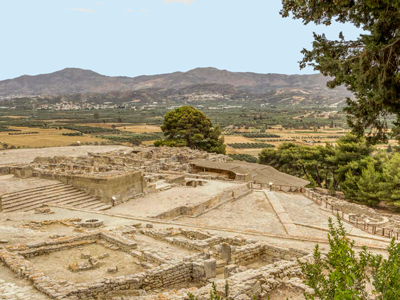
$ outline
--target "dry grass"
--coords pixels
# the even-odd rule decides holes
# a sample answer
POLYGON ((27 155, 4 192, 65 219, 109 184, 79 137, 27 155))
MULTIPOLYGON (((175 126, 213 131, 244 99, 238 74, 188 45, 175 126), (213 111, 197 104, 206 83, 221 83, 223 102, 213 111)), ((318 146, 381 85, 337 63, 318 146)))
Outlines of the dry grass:
POLYGON ((26 119, 30 117, 26 116, 4 116, 4 117, 12 119, 26 119))
POLYGON ((225 142, 225 144, 240 143, 250 143, 255 142, 252 139, 241 136, 224 136, 225 142))
POLYGON ((154 141, 155 143, 154 139, 153 141, 142 141, 142 144, 147 145, 154 145, 154 141))
POLYGON ((75 131, 63 129, 64 130, 50 129, 31 128, 25 127, 14 127, 10 126, 11 129, 17 129, 23 132, 38 132, 38 134, 16 135, 9 135, 8 132, 0 132, 0 143, 4 144, 5 143, 10 146, 21 147, 30 147, 34 148, 67 146, 77 142, 86 143, 102 142, 104 140, 87 136, 63 136, 62 133, 70 133, 75 131))
POLYGON ((112 126, 115 125, 117 129, 123 131, 127 131, 135 133, 148 133, 161 132, 161 130, 160 126, 152 125, 148 125, 144 124, 140 125, 132 125, 124 126, 119 123, 83 123, 77 125, 84 126, 88 126, 95 127, 112 129, 112 126))
MULTIPOLYGON (((252 139, 237 135, 233 136, 225 136, 225 144, 238 143, 248 143, 261 142, 271 144, 275 146, 275 149, 285 142, 285 141, 272 142, 268 140, 285 139, 291 139, 294 137, 298 137, 293 143, 300 145, 304 145, 308 146, 317 145, 325 146, 327 142, 334 144, 337 138, 324 138, 320 140, 322 142, 318 143, 312 144, 304 142, 302 139, 313 139, 308 137, 317 136, 327 136, 329 135, 336 136, 341 134, 336 132, 346 133, 346 130, 339 128, 328 130, 318 130, 316 133, 312 130, 306 130, 296 129, 286 130, 279 125, 265 131, 266 134, 275 134, 280 136, 280 138, 256 138, 252 139), (301 133, 297 132, 301 131, 301 133)), ((227 146, 227 154, 249 154, 254 156, 258 156, 262 149, 235 149, 227 146)), ((246 130, 241 130, 239 131, 245 133, 248 132, 255 132, 251 129, 246 130)))
POLYGON ((130 126, 118 127, 118 129, 135 133, 153 133, 160 132, 162 131, 160 127, 161 126, 151 125, 133 125, 135 126, 130 126))

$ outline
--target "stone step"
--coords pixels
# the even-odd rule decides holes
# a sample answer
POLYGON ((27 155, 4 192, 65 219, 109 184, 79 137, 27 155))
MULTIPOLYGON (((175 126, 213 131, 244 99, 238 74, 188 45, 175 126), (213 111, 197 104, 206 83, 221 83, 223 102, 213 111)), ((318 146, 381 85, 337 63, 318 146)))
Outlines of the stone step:
POLYGON ((16 198, 10 199, 2 199, 2 203, 5 204, 10 204, 22 202, 28 202, 32 200, 34 201, 36 199, 40 199, 44 197, 48 198, 51 197, 56 197, 68 194, 77 190, 72 187, 64 187, 57 190, 51 191, 46 191, 30 196, 16 198))
POLYGON ((18 192, 6 194, 4 198, 2 198, 2 212, 29 211, 43 206, 42 205, 50 203, 57 204, 69 207, 74 207, 98 211, 101 210, 105 210, 111 208, 112 206, 99 200, 72 186, 62 183, 50 185, 33 189, 29 189, 18 192))
POLYGON ((87 209, 91 209, 96 210, 101 207, 106 205, 110 205, 104 202, 98 201, 99 202, 95 204, 87 208, 87 209))
POLYGON ((20 198, 18 202, 18 200, 14 200, 11 202, 3 202, 2 207, 7 208, 18 205, 27 203, 31 203, 45 199, 48 199, 48 201, 55 201, 65 199, 75 195, 88 195, 80 191, 74 190, 76 189, 72 189, 70 190, 64 191, 57 193, 52 194, 42 195, 27 199, 23 198, 20 198))
POLYGON ((80 208, 87 208, 92 209, 90 208, 95 207, 99 205, 100 203, 100 205, 104 205, 105 203, 100 201, 93 198, 91 200, 84 203, 83 203, 76 205, 75 206, 75 207, 80 208))
POLYGON ((112 208, 112 206, 110 205, 105 205, 101 206, 97 208, 93 209, 97 211, 102 211, 112 208))
POLYGON ((86 201, 92 201, 95 199, 91 196, 83 193, 82 194, 72 195, 67 199, 60 199, 56 201, 51 201, 51 203, 63 205, 76 206, 76 205, 86 203, 86 201))
MULTIPOLYGON (((15 205, 11 207, 3 207, 3 212, 23 211, 27 211, 35 209, 40 207, 44 204, 53 203, 51 199, 42 199, 37 201, 28 203, 22 203, 19 205, 15 205)), ((75 195, 71 195, 67 198, 71 199, 67 202, 70 203, 80 203, 83 201, 92 200, 91 196, 84 194, 83 196, 81 195, 77 196, 75 195)))
POLYGON ((46 199, 43 200, 25 204, 17 205, 12 207, 4 208, 3 206, 2 211, 2 212, 7 213, 5 212, 24 211, 29 211, 38 208, 42 207, 43 204, 46 204, 50 202, 46 199))
POLYGON ((27 189, 22 191, 10 193, 3 194, 1 197, 3 198, 1 199, 11 199, 15 197, 20 197, 26 195, 32 195, 33 193, 46 191, 47 190, 56 189, 54 188, 69 186, 62 183, 58 183, 58 184, 49 185, 31 189, 27 189))

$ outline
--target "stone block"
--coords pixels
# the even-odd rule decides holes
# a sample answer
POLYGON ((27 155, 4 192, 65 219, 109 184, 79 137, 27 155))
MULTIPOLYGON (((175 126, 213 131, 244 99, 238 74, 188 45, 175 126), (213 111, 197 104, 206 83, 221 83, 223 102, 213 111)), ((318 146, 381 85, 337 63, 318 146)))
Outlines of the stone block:
POLYGON ((222 243, 221 246, 221 253, 222 259, 226 261, 227 263, 231 262, 232 258, 231 251, 231 247, 230 245, 226 243, 222 243))
POLYGON ((212 259, 208 260, 207 259, 204 263, 205 275, 206 279, 215 278, 217 274, 216 269, 216 260, 212 259))
POLYGON ((85 251, 81 253, 81 258, 83 259, 87 259, 91 258, 91 253, 89 251, 85 251))
POLYGON ((116 267, 109 267, 107 271, 109 273, 116 273, 118 271, 118 267, 114 266, 116 267))

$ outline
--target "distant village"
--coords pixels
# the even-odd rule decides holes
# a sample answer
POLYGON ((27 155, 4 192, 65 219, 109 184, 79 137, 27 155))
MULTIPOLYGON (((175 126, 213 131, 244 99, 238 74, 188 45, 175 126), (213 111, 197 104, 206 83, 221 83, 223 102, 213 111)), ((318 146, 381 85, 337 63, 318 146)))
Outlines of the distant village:
POLYGON ((132 99, 131 101, 119 103, 118 104, 110 101, 106 101, 101 103, 89 102, 83 98, 78 101, 63 100, 53 103, 47 103, 50 101, 40 101, 47 97, 46 96, 36 95, 20 95, 0 96, 0 101, 4 100, 9 100, 3 104, 0 102, 0 108, 5 109, 19 109, 22 104, 26 108, 36 110, 48 110, 59 111, 82 110, 124 109, 141 110, 153 110, 159 108, 161 104, 165 104, 169 100, 174 103, 179 103, 179 105, 171 105, 165 108, 171 110, 177 108, 185 104, 189 104, 193 103, 195 107, 200 109, 219 110, 227 109, 242 108, 242 105, 227 105, 225 101, 220 101, 224 104, 211 106, 194 104, 196 102, 203 102, 219 100, 232 100, 228 97, 218 93, 208 94, 186 94, 174 99, 165 99, 165 101, 160 102, 156 101, 144 102, 139 99, 132 99))

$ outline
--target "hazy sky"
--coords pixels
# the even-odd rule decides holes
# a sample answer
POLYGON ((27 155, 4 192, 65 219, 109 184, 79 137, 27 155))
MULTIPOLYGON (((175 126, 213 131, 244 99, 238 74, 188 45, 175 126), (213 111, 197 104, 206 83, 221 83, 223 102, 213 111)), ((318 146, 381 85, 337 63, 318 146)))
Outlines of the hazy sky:
POLYGON ((354 38, 359 31, 350 25, 336 24, 330 27, 309 25, 304 27, 301 22, 286 18, 282 19, 279 13, 281 6, 281 0, 101 0, 95 1, 77 0, 0 0, 0 80, 17 77, 25 74, 34 75, 53 72, 68 67, 74 67, 92 70, 99 73, 112 76, 132 76, 157 74, 178 71, 186 71, 198 67, 213 67, 234 71, 247 71, 263 73, 303 74, 315 73, 311 68, 300 71, 297 63, 301 58, 301 48, 311 48, 312 31, 327 33, 328 37, 336 38, 339 31, 344 31, 346 38, 354 38))

